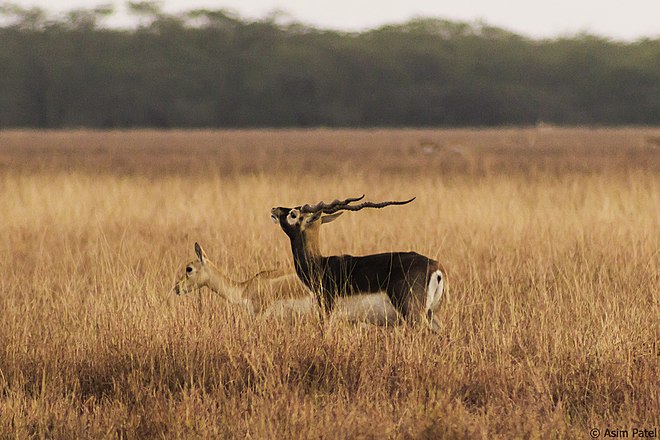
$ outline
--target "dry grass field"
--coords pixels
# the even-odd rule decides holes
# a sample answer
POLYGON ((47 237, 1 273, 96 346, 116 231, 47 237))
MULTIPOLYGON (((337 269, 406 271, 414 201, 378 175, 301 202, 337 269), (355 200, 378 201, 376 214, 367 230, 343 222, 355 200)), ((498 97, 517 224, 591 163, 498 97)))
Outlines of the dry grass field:
POLYGON ((0 438, 484 438, 590 438, 591 431, 650 429, 660 428, 660 128, 601 129, 540 127, 524 129, 470 130, 318 130, 61 132, 0 131, 0 438), (197 240, 231 277, 241 280, 264 268, 292 266, 288 239, 269 219, 270 208, 364 194, 371 200, 418 197, 412 205, 348 214, 323 228, 323 252, 360 254, 410 249, 441 260, 448 270, 449 292, 439 311, 442 333, 431 334, 405 326, 391 328, 252 321, 207 290, 179 298, 170 292, 177 272, 194 256, 193 243, 197 240))

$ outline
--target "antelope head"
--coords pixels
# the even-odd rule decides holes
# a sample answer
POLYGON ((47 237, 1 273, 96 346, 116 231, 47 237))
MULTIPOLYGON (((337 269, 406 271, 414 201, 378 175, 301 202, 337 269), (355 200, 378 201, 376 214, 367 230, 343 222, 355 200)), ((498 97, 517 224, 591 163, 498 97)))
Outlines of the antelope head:
POLYGON ((211 278, 211 268, 207 259, 206 254, 200 245, 196 242, 194 246, 197 259, 190 262, 185 266, 185 272, 178 278, 172 291, 177 295, 183 295, 199 289, 208 285, 211 278))
POLYGON ((301 233, 317 229, 320 224, 329 223, 340 216, 343 212, 325 213, 321 208, 315 209, 313 208, 320 205, 327 206, 334 205, 338 206, 340 203, 347 204, 353 201, 358 201, 365 196, 357 198, 350 198, 342 201, 336 200, 330 204, 321 203, 313 206, 307 205, 292 208, 284 207, 271 208, 271 218, 274 223, 279 224, 285 233, 292 239, 301 233))
POLYGON ((271 219, 280 226, 290 239, 294 239, 301 234, 309 235, 310 231, 316 231, 321 224, 329 223, 337 218, 345 211, 358 211, 365 208, 381 208, 392 205, 402 205, 412 202, 415 198, 404 201, 388 201, 376 203, 372 202, 365 202, 355 205, 350 204, 364 199, 364 195, 359 197, 349 198, 342 200, 338 200, 328 203, 322 201, 314 205, 305 204, 305 205, 292 208, 284 207, 276 207, 271 209, 271 219))

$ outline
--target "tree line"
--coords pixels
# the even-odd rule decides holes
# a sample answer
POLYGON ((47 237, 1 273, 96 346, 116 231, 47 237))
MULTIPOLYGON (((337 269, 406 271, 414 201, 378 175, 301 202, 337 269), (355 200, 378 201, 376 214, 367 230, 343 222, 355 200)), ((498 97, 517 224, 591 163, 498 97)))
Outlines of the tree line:
POLYGON ((320 29, 298 23, 284 22, 276 15, 260 20, 247 20, 223 10, 193 10, 177 15, 165 14, 155 2, 128 2, 128 7, 137 24, 130 28, 111 28, 102 23, 114 12, 109 7, 75 10, 54 19, 39 8, 25 9, 5 2, 0 9, 0 127, 60 128, 65 127, 149 127, 476 126, 531 124, 541 121, 560 124, 660 124, 660 39, 646 39, 626 43, 589 35, 536 40, 481 23, 467 23, 425 18, 360 32, 344 32, 320 29))

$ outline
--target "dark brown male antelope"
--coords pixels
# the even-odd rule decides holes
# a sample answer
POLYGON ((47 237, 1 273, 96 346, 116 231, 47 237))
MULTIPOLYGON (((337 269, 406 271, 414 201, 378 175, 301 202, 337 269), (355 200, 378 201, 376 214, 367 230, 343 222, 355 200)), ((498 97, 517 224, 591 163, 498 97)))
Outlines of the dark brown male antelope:
POLYGON ((445 286, 445 271, 437 261, 413 252, 392 252, 361 256, 342 255, 338 256, 322 256, 319 247, 319 235, 320 225, 334 220, 345 211, 358 211, 364 208, 381 208, 392 205, 402 205, 412 202, 414 198, 405 201, 365 202, 355 205, 350 204, 362 200, 363 196, 356 198, 349 198, 345 200, 336 200, 328 204, 321 202, 313 206, 307 205, 292 208, 282 207, 271 208, 271 216, 274 222, 278 223, 290 239, 295 269, 299 277, 315 294, 320 307, 328 312, 332 310, 337 297, 379 292, 385 292, 396 309, 408 322, 416 323, 424 320, 433 327, 433 312, 439 303, 445 286))

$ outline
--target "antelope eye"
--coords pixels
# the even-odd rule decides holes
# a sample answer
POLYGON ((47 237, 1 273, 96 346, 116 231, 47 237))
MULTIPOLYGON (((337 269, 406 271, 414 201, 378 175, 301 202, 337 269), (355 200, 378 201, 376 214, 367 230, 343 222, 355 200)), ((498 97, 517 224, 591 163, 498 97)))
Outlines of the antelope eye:
POLYGON ((300 210, 296 209, 291 209, 287 215, 287 222, 289 226, 293 226, 297 225, 299 220, 298 220, 301 216, 300 210))
POLYGON ((194 269, 190 266, 187 266, 186 269, 186 273, 190 274, 193 270, 194 269))

